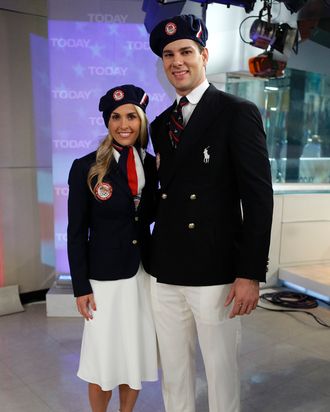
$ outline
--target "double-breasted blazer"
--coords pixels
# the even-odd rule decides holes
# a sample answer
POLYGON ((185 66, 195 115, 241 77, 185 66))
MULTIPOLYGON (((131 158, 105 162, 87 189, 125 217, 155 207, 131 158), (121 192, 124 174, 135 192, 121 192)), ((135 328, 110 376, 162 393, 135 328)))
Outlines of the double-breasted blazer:
POLYGON ((151 123, 151 139, 158 158, 160 187, 159 206, 152 237, 151 274, 157 277, 158 281, 171 284, 195 286, 225 284, 233 282, 236 277, 240 277, 264 281, 267 267, 272 217, 273 197, 270 168, 264 131, 260 114, 256 106, 250 102, 220 91, 211 84, 195 108, 184 130, 177 148, 173 150, 168 134, 169 116, 175 105, 169 108, 151 123))
POLYGON ((126 178, 122 173, 113 157, 108 172, 102 181, 111 185, 112 193, 108 200, 100 200, 94 197, 87 185, 87 177, 89 170, 96 158, 96 151, 73 162, 69 175, 68 222, 67 239, 69 263, 75 297, 91 293, 92 291, 89 279, 104 280, 114 280, 132 277, 136 274, 141 260, 145 269, 149 271, 149 253, 150 231, 149 226, 152 219, 155 195, 157 187, 157 179, 154 157, 147 153, 144 160, 143 165, 145 172, 145 183, 137 211, 126 178))

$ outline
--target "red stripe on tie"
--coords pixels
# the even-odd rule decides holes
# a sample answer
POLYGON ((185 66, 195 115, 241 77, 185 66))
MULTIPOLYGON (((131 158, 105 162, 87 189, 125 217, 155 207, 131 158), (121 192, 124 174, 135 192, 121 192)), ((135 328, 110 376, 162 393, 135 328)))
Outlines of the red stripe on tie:
POLYGON ((176 127, 182 131, 184 128, 182 124, 178 123, 174 116, 172 114, 171 118, 172 116, 172 121, 175 125, 176 127))
POLYGON ((173 112, 171 113, 169 121, 169 137, 173 146, 175 149, 180 141, 180 138, 181 134, 184 129, 183 119, 182 108, 190 102, 188 100, 184 95, 180 100, 173 112))
POLYGON ((170 137, 176 141, 177 142, 179 142, 179 140, 172 131, 169 131, 170 137))
POLYGON ((136 170, 135 160, 134 155, 133 148, 131 145, 129 148, 127 162, 127 174, 128 182, 131 192, 133 196, 137 195, 138 191, 138 180, 136 170))

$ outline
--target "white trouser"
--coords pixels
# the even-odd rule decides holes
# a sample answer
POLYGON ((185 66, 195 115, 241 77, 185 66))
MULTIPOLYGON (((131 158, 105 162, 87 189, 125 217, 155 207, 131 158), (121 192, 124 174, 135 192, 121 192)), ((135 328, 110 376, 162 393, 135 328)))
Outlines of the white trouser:
POLYGON ((240 412, 240 380, 238 366, 238 360, 241 337, 241 326, 239 318, 229 319, 228 316, 232 306, 224 308, 224 303, 229 292, 231 285, 204 286, 200 287, 180 286, 157 283, 155 278, 152 278, 151 286, 152 302, 158 340, 163 377, 163 394, 166 412, 195 412, 195 358, 196 338, 198 338, 203 358, 208 386, 209 412, 240 412))

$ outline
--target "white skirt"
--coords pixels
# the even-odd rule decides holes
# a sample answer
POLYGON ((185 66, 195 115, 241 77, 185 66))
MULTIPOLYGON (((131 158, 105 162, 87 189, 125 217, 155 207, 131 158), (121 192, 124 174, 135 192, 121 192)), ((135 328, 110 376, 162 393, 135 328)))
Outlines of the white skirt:
POLYGON ((142 388, 141 381, 158 381, 157 354, 156 337, 150 302, 150 279, 141 266, 133 278, 111 281, 104 281, 90 280, 93 291, 97 309, 93 314, 93 320, 85 321, 79 367, 77 375, 86 382, 97 384, 105 391, 111 390, 121 384, 127 384, 130 388, 138 390, 142 388))

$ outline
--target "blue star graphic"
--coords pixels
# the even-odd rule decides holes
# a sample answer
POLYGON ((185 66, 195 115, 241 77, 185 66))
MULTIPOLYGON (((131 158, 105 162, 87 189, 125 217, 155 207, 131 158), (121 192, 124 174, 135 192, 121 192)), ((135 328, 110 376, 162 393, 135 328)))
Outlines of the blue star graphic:
POLYGON ((123 48, 125 52, 125 57, 132 57, 134 50, 131 48, 130 47, 128 43, 127 44, 123 46, 123 48))
POLYGON ((108 34, 111 36, 114 35, 118 35, 118 25, 114 24, 110 24, 108 25, 107 26, 108 30, 108 34))
POLYGON ((145 38, 148 37, 148 34, 146 29, 144 25, 140 24, 138 25, 137 26, 138 31, 140 35, 140 36, 145 38))
POLYGON ((96 43, 95 44, 89 47, 91 49, 93 56, 99 56, 99 57, 101 56, 100 51, 106 47, 104 46, 102 46, 96 43))
POLYGON ((62 82, 59 86, 54 88, 54 90, 61 91, 65 91, 69 89, 67 88, 62 82))
POLYGON ((73 69, 77 76, 78 77, 84 77, 84 73, 86 69, 79 63, 77 65, 73 66, 73 69))

